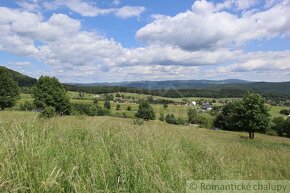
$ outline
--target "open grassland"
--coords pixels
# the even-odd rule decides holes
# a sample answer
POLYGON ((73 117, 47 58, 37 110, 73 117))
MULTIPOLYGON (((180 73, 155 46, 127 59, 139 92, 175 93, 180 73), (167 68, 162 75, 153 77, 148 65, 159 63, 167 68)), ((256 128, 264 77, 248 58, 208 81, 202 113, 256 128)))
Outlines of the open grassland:
POLYGON ((286 138, 273 137, 260 134, 256 134, 256 139, 252 140, 246 139, 247 133, 212 131, 191 126, 178 126, 170 125, 156 121, 146 122, 141 126, 134 125, 132 119, 126 119, 107 117, 87 117, 79 116, 57 117, 49 120, 39 119, 36 113, 5 111, 1 111, 0 116, 0 192, 29 192, 34 193, 47 192, 51 193, 60 192, 185 192, 185 181, 191 179, 290 179, 290 140, 286 138))

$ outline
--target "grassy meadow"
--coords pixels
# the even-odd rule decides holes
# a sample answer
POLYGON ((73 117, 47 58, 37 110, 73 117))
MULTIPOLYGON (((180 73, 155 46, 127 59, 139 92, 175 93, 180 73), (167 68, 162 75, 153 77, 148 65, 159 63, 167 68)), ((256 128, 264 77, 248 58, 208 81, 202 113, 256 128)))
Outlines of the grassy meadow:
POLYGON ((23 112, 1 111, 0 116, 0 147, 0 192, 31 192, 35 193, 46 192, 52 193, 59 192, 185 192, 185 181, 191 179, 290 179, 290 140, 286 138, 268 136, 256 133, 256 140, 249 140, 246 133, 219 131, 212 131, 192 126, 176 126, 154 121, 146 122, 142 125, 134 125, 132 119, 124 119, 113 117, 95 117, 77 116, 57 117, 50 119, 39 119, 37 113, 23 112))

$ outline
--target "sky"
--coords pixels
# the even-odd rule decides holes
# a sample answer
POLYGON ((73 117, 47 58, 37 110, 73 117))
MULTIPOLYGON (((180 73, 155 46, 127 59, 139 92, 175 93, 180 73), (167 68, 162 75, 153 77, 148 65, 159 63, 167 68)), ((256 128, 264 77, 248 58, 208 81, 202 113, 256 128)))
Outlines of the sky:
POLYGON ((169 80, 208 79, 212 80, 231 79, 241 79, 253 81, 290 81, 290 0, 217 0, 211 1, 199 0, 80 0, 0 0, 0 65, 36 78, 42 75, 55 76, 62 82, 79 83, 110 82, 150 80, 169 80))

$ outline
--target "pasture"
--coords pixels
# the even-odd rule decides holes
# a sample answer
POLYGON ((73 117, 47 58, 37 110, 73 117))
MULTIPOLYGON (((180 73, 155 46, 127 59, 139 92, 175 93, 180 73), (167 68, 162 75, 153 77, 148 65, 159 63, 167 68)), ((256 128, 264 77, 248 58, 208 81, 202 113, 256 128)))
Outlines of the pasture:
POLYGON ((268 136, 258 133, 255 140, 249 140, 246 133, 219 131, 212 131, 192 126, 176 126, 154 121, 146 122, 142 125, 134 125, 132 119, 124 119, 113 117, 97 117, 75 116, 57 117, 50 119, 39 119, 36 113, 29 112, 1 111, 0 116, 0 133, 1 137, 0 144, 0 192, 47 192, 51 193, 58 192, 185 192, 185 180, 197 179, 290 179, 290 140, 286 138, 268 136))

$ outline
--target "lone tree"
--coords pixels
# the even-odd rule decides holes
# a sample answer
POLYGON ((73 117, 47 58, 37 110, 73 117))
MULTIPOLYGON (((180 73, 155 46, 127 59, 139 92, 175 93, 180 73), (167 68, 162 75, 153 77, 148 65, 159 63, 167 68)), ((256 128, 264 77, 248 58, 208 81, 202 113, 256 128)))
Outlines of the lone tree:
POLYGON ((241 131, 245 131, 249 133, 249 138, 252 139, 254 138, 254 133, 258 131, 263 132, 268 128, 270 124, 270 120, 269 109, 266 105, 264 100, 261 95, 253 93, 248 93, 244 95, 243 100, 229 103, 223 107, 222 113, 218 116, 215 122, 215 125, 223 129, 228 130, 241 131))
POLYGON ((155 118, 155 114, 153 108, 149 103, 148 101, 142 101, 139 105, 137 113, 134 115, 138 118, 140 118, 146 120, 154 120, 155 118))
POLYGON ((6 108, 13 107, 18 99, 19 99, 19 89, 17 83, 13 80, 11 76, 7 70, 3 68, 0 68, 0 109, 3 110, 6 108))
POLYGON ((62 115, 69 115, 71 112, 71 106, 69 100, 69 99, 66 94, 66 91, 64 87, 55 77, 41 76, 38 81, 36 85, 33 89, 34 104, 39 108, 45 109, 43 108, 48 107, 54 107, 57 114, 62 115))

